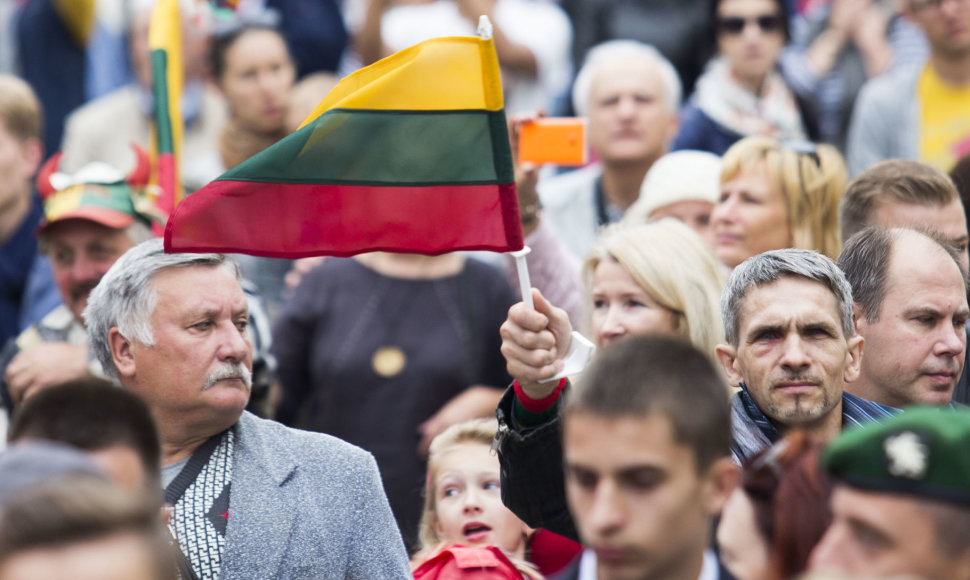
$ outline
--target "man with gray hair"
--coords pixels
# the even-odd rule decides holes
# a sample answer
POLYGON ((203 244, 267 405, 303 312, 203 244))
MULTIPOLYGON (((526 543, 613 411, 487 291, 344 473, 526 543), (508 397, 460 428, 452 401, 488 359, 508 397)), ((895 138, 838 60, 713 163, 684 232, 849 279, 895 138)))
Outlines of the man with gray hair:
POLYGON ((246 330, 250 317, 236 264, 221 254, 166 254, 158 238, 133 247, 112 266, 90 296, 84 313, 92 348, 105 371, 146 401, 159 427, 162 445, 162 477, 167 501, 175 507, 171 525, 198 578, 410 578, 407 556, 386 500, 374 459, 363 451, 328 435, 293 430, 244 412, 251 388, 252 345, 246 330))
MULTIPOLYGON (((730 382, 742 390, 731 398, 732 455, 739 464, 780 439, 790 429, 798 427, 820 442, 833 438, 841 429, 890 416, 895 410, 844 392, 844 385, 858 377, 863 339, 854 333, 851 286, 833 261, 818 252, 787 248, 756 255, 735 268, 722 295, 721 307, 727 342, 716 347, 716 353, 730 382)), ((562 393, 566 382, 547 381, 560 369, 568 338, 566 314, 558 308, 543 305, 540 312, 517 303, 501 328, 507 368, 516 381, 497 406, 501 430, 497 436, 503 483, 503 501, 530 525, 572 532, 572 524, 565 507, 560 447, 562 393), (531 485, 516 485, 518 477, 530 477, 531 485)))
MULTIPOLYGON (((104 372, 88 348, 88 337, 81 317, 90 293, 113 263, 129 248, 152 237, 152 223, 164 222, 164 218, 147 198, 145 186, 151 169, 148 153, 135 147, 138 166, 126 176, 112 166, 100 162, 90 163, 74 174, 60 172, 58 155, 46 162, 36 182, 44 200, 43 216, 37 231, 38 247, 49 259, 41 267, 49 270, 60 294, 60 304, 42 319, 6 344, 0 352, 0 401, 9 414, 28 397, 47 388, 76 380, 103 376, 104 372)), ((255 347, 254 366, 254 392, 250 408, 261 411, 275 377, 276 360, 269 354, 270 338, 269 323, 260 296, 247 288, 251 320, 250 331, 255 347)))
MULTIPOLYGON (((537 185, 543 212, 570 251, 581 259, 595 240, 600 228, 621 218, 627 208, 637 200, 645 174, 656 160, 665 154, 679 127, 678 115, 681 99, 681 84, 675 68, 653 46, 630 40, 613 40, 596 46, 590 50, 575 80, 572 97, 576 113, 588 120, 588 145, 599 161, 581 169, 540 181, 537 185)), ((539 210, 523 208, 524 217, 539 210)))
POLYGON ((844 386, 858 378, 864 340, 855 333, 852 311, 852 292, 848 281, 832 260, 817 252, 797 249, 769 251, 750 258, 735 268, 722 295, 721 306, 727 343, 717 346, 716 352, 730 381, 741 389, 732 399, 733 454, 742 461, 778 440, 791 428, 798 427, 820 442, 831 439, 844 427, 878 419, 892 413, 892 409, 844 392, 844 386))

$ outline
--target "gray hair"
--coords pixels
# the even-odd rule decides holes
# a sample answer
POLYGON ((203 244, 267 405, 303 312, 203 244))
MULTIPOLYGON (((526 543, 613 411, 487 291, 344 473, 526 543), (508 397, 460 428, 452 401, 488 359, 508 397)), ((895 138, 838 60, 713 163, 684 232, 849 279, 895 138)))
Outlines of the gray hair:
POLYGON ((90 347, 107 375, 116 379, 121 378, 114 363, 108 340, 109 331, 115 326, 127 340, 134 340, 146 346, 153 346, 155 341, 150 321, 159 299, 151 281, 157 273, 168 268, 196 266, 225 266, 239 281, 241 277, 238 266, 232 259, 223 254, 164 253, 162 238, 155 238, 135 246, 129 250, 114 263, 91 293, 83 315, 88 334, 90 347))
POLYGON ((656 48, 651 45, 632 40, 612 40, 597 45, 590 49, 585 58, 584 63, 575 79, 572 92, 573 105, 577 115, 585 117, 588 113, 589 100, 594 79, 603 65, 620 60, 640 60, 655 66, 664 86, 665 105, 670 112, 677 112, 680 108, 682 89, 681 81, 675 68, 656 48))
POLYGON ((721 308, 726 338, 731 345, 737 346, 739 342, 739 324, 740 314, 746 294, 750 288, 772 283, 783 277, 799 277, 822 284, 832 292, 838 302, 843 333, 846 338, 854 334, 853 307, 852 289, 846 277, 831 259, 816 251, 797 249, 784 249, 766 252, 749 258, 734 269, 721 296, 721 308))

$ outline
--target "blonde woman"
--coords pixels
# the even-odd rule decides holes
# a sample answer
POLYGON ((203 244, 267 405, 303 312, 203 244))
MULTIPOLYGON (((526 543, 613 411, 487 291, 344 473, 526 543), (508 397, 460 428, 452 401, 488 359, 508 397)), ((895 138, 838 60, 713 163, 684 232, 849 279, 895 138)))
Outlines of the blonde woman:
POLYGON ((664 219, 650 224, 624 224, 612 226, 603 231, 585 259, 583 272, 590 299, 588 303, 591 335, 598 346, 604 346, 628 336, 654 332, 668 332, 680 334, 713 359, 715 345, 724 340, 719 307, 719 300, 724 281, 718 264, 710 250, 695 231, 678 220, 664 219))
POLYGON ((842 248, 838 222, 838 207, 848 179, 845 162, 836 149, 829 145, 808 143, 786 144, 766 137, 750 137, 737 142, 722 157, 721 196, 711 215, 711 222, 715 237, 715 255, 731 270, 749 257, 769 250, 791 248, 816 250, 835 260, 842 248))

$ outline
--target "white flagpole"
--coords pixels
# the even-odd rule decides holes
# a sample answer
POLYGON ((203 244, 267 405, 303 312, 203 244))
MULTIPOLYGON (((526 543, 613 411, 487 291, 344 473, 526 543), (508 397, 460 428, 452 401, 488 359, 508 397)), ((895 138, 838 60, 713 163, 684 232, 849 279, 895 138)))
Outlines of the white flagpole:
POLYGON ((478 25, 477 32, 481 39, 486 40, 491 39, 493 34, 493 27, 487 15, 481 15, 479 19, 478 25))
POLYGON ((531 295, 531 283, 526 261, 526 257, 531 251, 530 246, 524 246, 522 250, 514 251, 510 253, 515 260, 522 300, 530 309, 534 309, 533 299, 531 295))
MULTIPOLYGON (((527 245, 521 250, 509 253, 515 258, 522 300, 530 309, 534 309, 534 305, 531 293, 531 283, 527 266, 526 257, 531 250, 527 245)), ((481 15, 478 24, 477 33, 481 39, 486 40, 491 39, 493 34, 493 27, 487 15, 481 15)))

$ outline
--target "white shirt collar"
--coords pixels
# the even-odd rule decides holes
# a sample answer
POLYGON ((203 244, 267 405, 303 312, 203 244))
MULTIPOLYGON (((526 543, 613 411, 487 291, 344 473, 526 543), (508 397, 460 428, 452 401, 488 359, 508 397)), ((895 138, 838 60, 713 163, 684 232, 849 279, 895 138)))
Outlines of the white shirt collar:
MULTIPOLYGON (((578 576, 578 580, 597 580, 596 575, 596 557, 594 552, 589 549, 585 549, 582 554, 579 566, 578 576)), ((711 550, 705 550, 703 560, 703 566, 700 574, 697 580, 718 580, 719 576, 719 569, 716 557, 711 550)))

